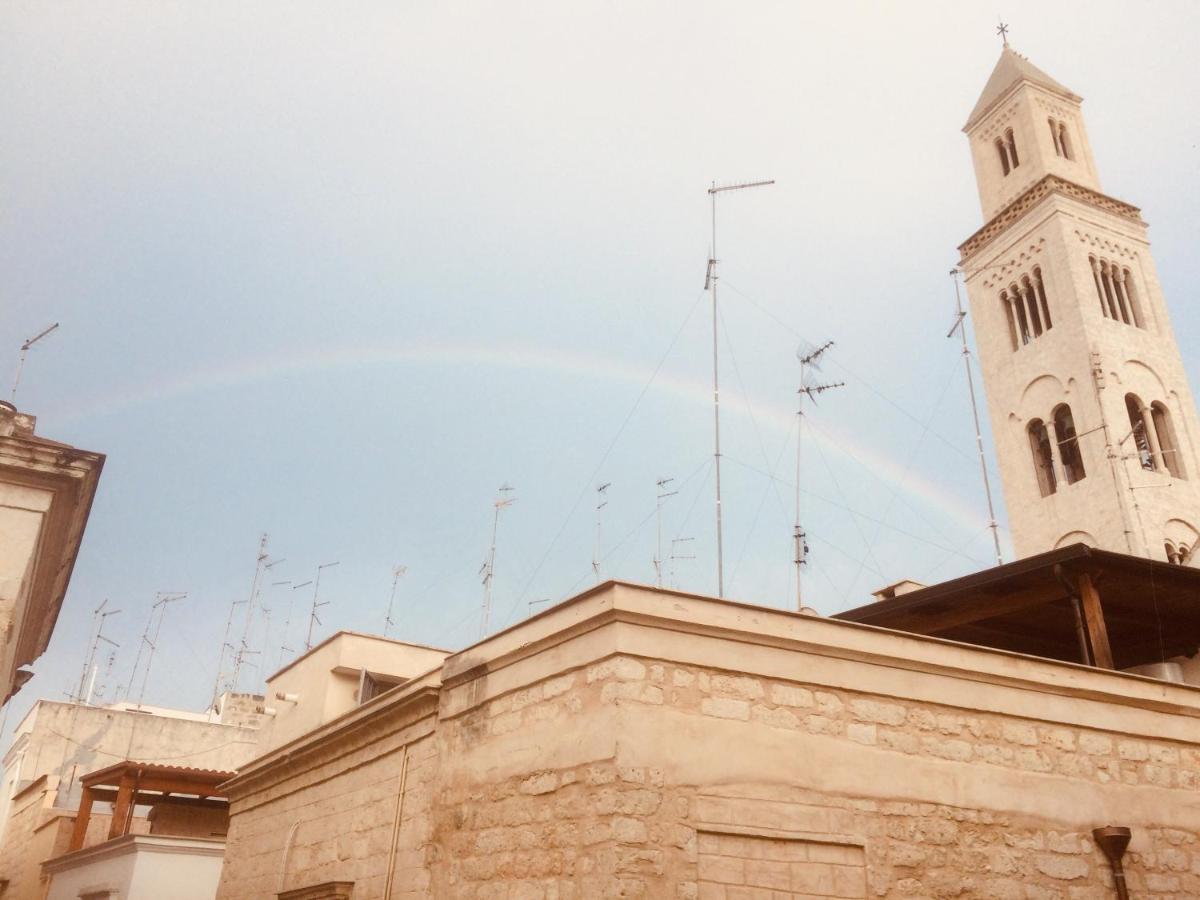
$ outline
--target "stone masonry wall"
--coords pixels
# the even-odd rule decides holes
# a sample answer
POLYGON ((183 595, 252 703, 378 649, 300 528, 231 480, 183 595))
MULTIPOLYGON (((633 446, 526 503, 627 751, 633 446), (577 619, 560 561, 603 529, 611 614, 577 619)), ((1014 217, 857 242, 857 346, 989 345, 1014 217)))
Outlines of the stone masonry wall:
POLYGON ((407 746, 408 759, 398 832, 395 828, 406 735, 392 735, 376 745, 320 763, 234 805, 218 898, 273 898, 280 890, 339 880, 355 882, 356 897, 382 897, 390 864, 395 874, 391 898, 430 898, 427 855, 431 853, 429 815, 433 779, 438 765, 435 739, 425 735, 407 746))
MULTIPOLYGON (((524 900, 606 897, 704 898, 853 897, 982 897, 1000 900, 1097 900, 1111 896, 1111 871, 1089 834, 1096 822, 1072 821, 1068 809, 1055 815, 800 789, 768 771, 761 782, 671 784, 672 741, 662 742, 662 767, 622 766, 619 757, 582 766, 525 772, 499 781, 442 788, 434 812, 435 896, 524 900), (740 862, 728 852, 741 836, 749 856, 740 862), (865 861, 865 873, 854 874, 855 860, 865 861)), ((1001 770, 1051 778, 1063 784, 1171 789, 1181 804, 1193 798, 1200 782, 1200 747, 997 715, 626 657, 616 657, 497 698, 444 727, 470 734, 478 753, 489 738, 586 715, 604 705, 672 713, 671 740, 718 757, 740 751, 709 734, 714 725, 734 723, 796 743, 796 766, 804 766, 806 742, 816 736, 881 750, 898 787, 905 786, 909 764, 920 759, 941 761, 966 778, 984 779, 1001 770)), ((1138 898, 1200 897, 1200 849, 1197 832, 1165 827, 1138 829, 1126 864, 1131 889, 1138 898)), ((618 742, 640 742, 644 735, 619 729, 618 742)), ((1045 798, 1046 810, 1056 809, 1052 789, 1045 798)))

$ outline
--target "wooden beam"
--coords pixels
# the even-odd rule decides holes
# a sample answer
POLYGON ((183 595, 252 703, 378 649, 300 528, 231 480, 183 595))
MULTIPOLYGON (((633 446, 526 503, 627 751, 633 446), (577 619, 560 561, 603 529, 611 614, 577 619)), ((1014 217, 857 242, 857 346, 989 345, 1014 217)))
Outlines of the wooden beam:
POLYGON ((86 836, 94 798, 91 788, 83 787, 79 809, 76 815, 68 852, 74 851, 82 848, 86 836))
POLYGON ((110 840, 126 833, 126 827, 132 807, 133 785, 131 776, 127 774, 122 777, 118 787, 116 803, 113 810, 108 837, 110 840))
POLYGON ((877 620, 865 617, 859 621, 878 626, 930 635, 974 622, 994 618, 1014 612, 1051 603, 1066 597, 1066 592, 1060 585, 1050 585, 998 598, 994 598, 978 595, 948 603, 949 608, 925 614, 913 611, 894 617, 881 616, 877 620))
POLYGON ((1096 667, 1114 669, 1113 658, 1099 595, 1089 574, 1085 572, 1078 575, 1079 594, 1096 667))
MULTIPOLYGON (((155 793, 138 792, 133 796, 132 805, 137 806, 153 806, 164 805, 225 810, 229 808, 228 800, 213 798, 202 798, 171 796, 155 793)), ((93 793, 93 799, 97 801, 116 802, 119 793, 111 788, 94 788, 93 793)))

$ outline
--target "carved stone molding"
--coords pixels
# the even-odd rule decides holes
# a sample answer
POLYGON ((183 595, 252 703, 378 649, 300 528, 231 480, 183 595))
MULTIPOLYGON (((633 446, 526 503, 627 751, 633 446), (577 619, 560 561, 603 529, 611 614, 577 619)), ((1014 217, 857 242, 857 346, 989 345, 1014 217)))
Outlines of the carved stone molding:
POLYGON ((1084 202, 1100 210, 1111 213, 1134 223, 1145 225, 1138 208, 1052 174, 1048 174, 1034 184, 1002 210, 979 230, 959 246, 961 264, 965 264, 972 255, 1015 222, 1042 200, 1052 195, 1057 195, 1084 202))
POLYGON ((332 881, 279 892, 276 900, 352 900, 353 894, 354 882, 340 881, 332 881))

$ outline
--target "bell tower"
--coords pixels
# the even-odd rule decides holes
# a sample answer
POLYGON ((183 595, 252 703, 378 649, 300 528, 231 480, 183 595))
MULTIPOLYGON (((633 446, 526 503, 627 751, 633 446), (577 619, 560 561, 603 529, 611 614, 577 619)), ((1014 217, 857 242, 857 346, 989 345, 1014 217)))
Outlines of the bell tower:
POLYGON ((1145 223, 1136 207, 1103 194, 1081 111, 1081 99, 1006 45, 964 129, 970 144, 985 225, 960 246, 960 268, 965 277, 1014 546, 1021 557, 1080 542, 1111 551, 1200 565, 1200 425, 1156 274, 1145 223))

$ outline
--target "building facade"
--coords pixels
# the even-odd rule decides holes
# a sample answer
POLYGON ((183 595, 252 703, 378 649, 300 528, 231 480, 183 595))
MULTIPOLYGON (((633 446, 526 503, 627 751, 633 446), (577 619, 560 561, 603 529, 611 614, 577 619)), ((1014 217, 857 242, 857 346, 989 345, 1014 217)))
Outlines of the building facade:
POLYGON ((4 704, 32 675, 28 667, 45 651, 61 608, 98 484, 105 456, 46 439, 35 434, 35 418, 0 400, 0 705, 4 704))
POLYGON ((249 762, 225 788, 231 799, 231 826, 219 896, 223 900, 282 898, 696 898, 891 897, 1098 898, 1111 896, 1112 871, 1090 834, 1096 826, 1128 826, 1134 836, 1125 869, 1136 897, 1200 896, 1200 689, 839 621, 610 582, 446 659, 444 664, 249 762))
POLYGON ((1014 547, 1021 557, 1077 543, 1128 554, 1191 564, 1200 530, 1200 426, 1147 239, 1147 227, 1136 207, 1103 194, 1081 110, 1081 98, 1006 46, 964 130, 970 142, 985 225, 960 247, 1014 547))

